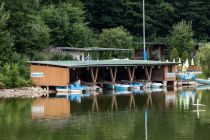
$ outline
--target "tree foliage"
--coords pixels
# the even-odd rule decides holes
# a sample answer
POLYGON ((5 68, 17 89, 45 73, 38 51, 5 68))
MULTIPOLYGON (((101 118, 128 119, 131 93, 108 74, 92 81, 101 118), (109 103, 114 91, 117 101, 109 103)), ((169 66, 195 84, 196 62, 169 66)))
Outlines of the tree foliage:
POLYGON ((9 62, 12 60, 7 58, 11 57, 10 58, 12 57, 12 55, 13 39, 10 33, 6 28, 6 23, 9 17, 9 13, 7 12, 5 12, 4 8, 4 4, 2 4, 0 8, 0 63, 9 62))
POLYGON ((72 6, 72 4, 63 3, 65 4, 61 4, 58 6, 53 5, 45 6, 43 7, 41 13, 44 20, 50 29, 50 36, 51 40, 50 43, 51 45, 60 46, 82 47, 90 47, 90 41, 92 36, 92 32, 88 27, 83 21, 83 15, 84 13, 81 8, 72 6))
POLYGON ((122 27, 118 27, 114 28, 108 29, 103 29, 103 31, 99 36, 97 44, 98 47, 107 48, 132 48, 132 42, 133 38, 127 30, 126 30, 122 27))
POLYGON ((167 41, 168 45, 172 48, 176 48, 178 52, 182 52, 187 51, 189 53, 193 47, 194 47, 195 43, 193 39, 193 36, 194 34, 192 30, 192 26, 190 22, 182 21, 178 23, 174 25, 173 25, 172 29, 168 37, 167 36, 167 41))
POLYGON ((172 50, 170 52, 170 60, 177 59, 179 58, 179 56, 178 52, 176 48, 172 48, 172 50))
POLYGON ((49 30, 41 18, 38 14, 38 11, 40 7, 39 2, 40 1, 34 0, 29 0, 31 1, 25 0, 1 0, 5 5, 5 10, 10 12, 10 14, 9 18, 7 22, 7 27, 11 33, 14 37, 14 45, 17 51, 18 52, 23 54, 24 53, 33 53, 33 51, 38 51, 46 47, 47 47, 49 40, 49 30))
POLYGON ((202 68, 204 75, 206 75, 206 77, 209 77, 210 75, 210 44, 206 44, 205 46, 200 47, 200 48, 196 55, 197 60, 199 60, 199 64, 203 67, 202 68))
POLYGON ((189 59, 189 55, 187 51, 185 50, 182 55, 182 59, 185 61, 187 59, 189 59))
MULTIPOLYGON (((206 0, 202 0, 198 1, 194 0, 188 1, 178 0, 174 1, 162 0, 146 0, 145 3, 146 27, 146 36, 149 37, 154 34, 158 36, 165 37, 169 32, 173 24, 182 21, 180 20, 192 21, 192 27, 195 32, 195 36, 197 40, 202 41, 206 41, 210 39, 210 12, 209 14, 210 4, 206 0)), ((130 32, 134 35, 142 36, 142 1, 136 0, 107 0, 103 1, 99 0, 81 0, 84 4, 85 9, 87 10, 86 17, 88 22, 90 22, 90 26, 95 29, 100 31, 105 28, 113 28, 119 26, 123 26, 130 32)), ((148 41, 153 41, 152 39, 148 41)))

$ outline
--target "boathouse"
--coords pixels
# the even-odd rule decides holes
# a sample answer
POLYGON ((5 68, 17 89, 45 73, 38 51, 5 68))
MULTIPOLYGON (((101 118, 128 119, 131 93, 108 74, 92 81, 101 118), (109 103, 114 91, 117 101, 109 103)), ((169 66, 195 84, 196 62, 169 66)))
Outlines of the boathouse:
POLYGON ((177 63, 172 62, 160 61, 128 60, 124 60, 102 60, 96 61, 98 60, 84 61, 30 61, 31 77, 33 83, 37 86, 66 86, 74 82, 79 79, 84 82, 90 83, 93 85, 99 84, 103 84, 104 81, 108 81, 113 83, 125 81, 123 82, 127 82, 141 81, 148 82, 160 82, 164 83, 171 82, 176 82, 176 67, 177 63))
POLYGON ((51 48, 50 51, 54 52, 58 52, 70 54, 72 56, 73 60, 78 60, 82 61, 87 60, 102 60, 115 58, 120 59, 128 58, 132 58, 134 54, 134 50, 132 49, 113 48, 103 48, 93 47, 85 48, 67 47, 54 47, 56 48, 51 48))

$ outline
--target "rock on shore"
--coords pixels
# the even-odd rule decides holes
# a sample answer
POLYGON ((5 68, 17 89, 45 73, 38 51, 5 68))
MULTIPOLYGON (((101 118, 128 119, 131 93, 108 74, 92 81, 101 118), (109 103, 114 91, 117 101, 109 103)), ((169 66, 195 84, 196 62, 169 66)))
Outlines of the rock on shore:
POLYGON ((45 95, 46 97, 47 93, 46 89, 42 89, 41 87, 23 87, 23 88, 7 89, 1 89, 0 92, 0 98, 35 98, 40 97, 44 95, 45 95))

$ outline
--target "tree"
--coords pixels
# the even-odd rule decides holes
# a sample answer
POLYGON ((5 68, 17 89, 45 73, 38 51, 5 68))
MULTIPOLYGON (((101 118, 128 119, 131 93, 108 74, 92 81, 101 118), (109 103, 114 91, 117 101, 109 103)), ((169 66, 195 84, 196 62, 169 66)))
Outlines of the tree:
POLYGON ((187 51, 189 54, 191 50, 195 45, 195 43, 193 38, 194 32, 193 34, 191 22, 182 21, 178 23, 174 25, 173 25, 172 29, 168 37, 167 38, 167 43, 169 44, 170 48, 176 48, 178 52, 182 52, 187 51))
POLYGON ((56 46, 63 46, 84 47, 90 47, 91 43, 90 39, 93 35, 93 34, 90 28, 88 28, 87 24, 83 22, 83 16, 84 12, 81 8, 72 6, 71 4, 67 3, 63 3, 57 6, 53 5, 45 6, 42 9, 41 14, 45 22, 48 26, 50 29, 50 37, 51 39, 50 44, 56 46))
POLYGON ((114 28, 108 29, 103 29, 103 31, 99 36, 99 40, 98 38, 97 45, 98 47, 109 48, 132 48, 132 44, 133 38, 131 34, 125 29, 122 27, 118 27, 114 28))
POLYGON ((9 13, 7 12, 5 12, 4 8, 4 4, 1 4, 0 11, 0 63, 8 62, 8 63, 12 61, 11 57, 12 57, 13 50, 12 46, 13 48, 13 39, 10 33, 6 28, 6 23, 9 17, 9 13))
POLYGON ((49 30, 47 26, 45 24, 42 19, 38 14, 40 6, 40 5, 39 1, 35 0, 29 0, 31 1, 25 0, 1 0, 1 2, 5 3, 5 9, 6 11, 10 11, 10 15, 7 22, 7 27, 14 38, 14 48, 15 46, 17 52, 23 54, 28 54, 35 53, 35 51, 39 51, 44 48, 48 47, 49 39, 49 30))
POLYGON ((197 61, 198 59, 200 63, 199 63, 202 67, 203 72, 206 77, 209 77, 210 75, 210 62, 209 64, 210 60, 210 44, 207 44, 201 47, 200 48, 196 55, 197 61))
POLYGON ((179 56, 178 52, 176 48, 172 48, 171 52, 170 53, 170 60, 176 59, 180 57, 179 56))
POLYGON ((189 55, 187 51, 184 51, 182 55, 182 59, 185 60, 189 58, 189 55))

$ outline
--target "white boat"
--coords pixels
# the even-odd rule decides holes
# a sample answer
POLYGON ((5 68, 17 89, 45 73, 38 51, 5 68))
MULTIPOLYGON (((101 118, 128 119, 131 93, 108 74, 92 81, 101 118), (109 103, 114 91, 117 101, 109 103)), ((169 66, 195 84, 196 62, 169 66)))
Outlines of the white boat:
POLYGON ((161 83, 157 83, 153 82, 155 83, 151 83, 151 88, 158 88, 163 87, 163 84, 161 83))

